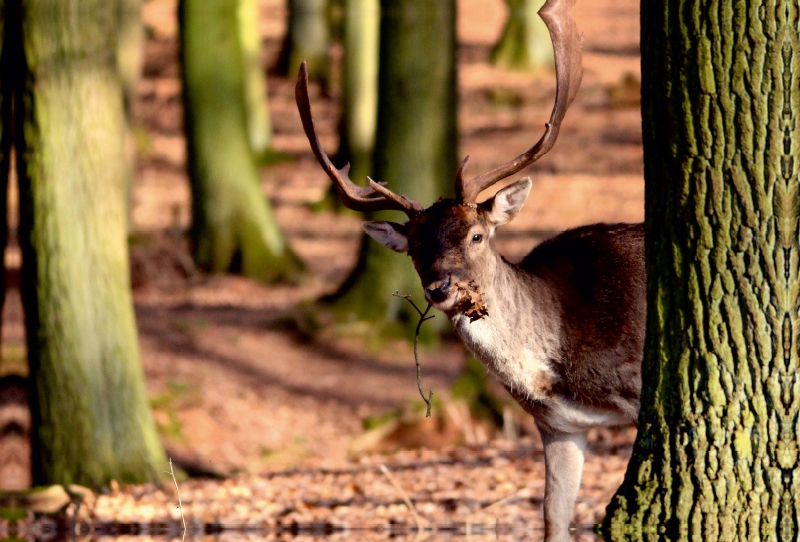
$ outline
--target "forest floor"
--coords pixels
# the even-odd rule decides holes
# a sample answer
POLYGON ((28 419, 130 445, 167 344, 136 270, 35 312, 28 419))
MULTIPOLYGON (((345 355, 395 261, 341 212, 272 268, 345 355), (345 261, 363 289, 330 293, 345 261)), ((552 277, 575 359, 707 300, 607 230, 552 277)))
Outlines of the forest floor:
MULTIPOLYGON (((310 302, 335 288, 354 264, 360 230, 357 218, 312 210, 329 183, 309 150, 294 104, 294 79, 269 74, 269 99, 275 135, 272 145, 291 159, 262 170, 264 188, 291 243, 312 271, 313 279, 300 286, 267 286, 234 276, 201 274, 192 265, 185 237, 190 215, 177 59, 175 0, 150 0, 144 4, 148 36, 137 104, 139 156, 132 202, 132 277, 143 364, 154 413, 168 454, 189 473, 218 473, 227 479, 182 481, 184 510, 193 520, 244 523, 325 521, 355 525, 416 521, 402 498, 407 491, 420 517, 433 522, 540 526, 544 475, 541 447, 530 419, 508 402, 505 432, 471 417, 464 404, 451 398, 450 390, 465 369, 464 348, 452 341, 421 353, 424 384, 442 398, 431 420, 420 415, 412 349, 406 342, 377 345, 338 336, 305 337, 287 330, 284 321, 310 302), (382 420, 375 430, 364 429, 373 420, 382 420)), ((519 258, 547 233, 591 222, 635 222, 643 219, 643 173, 639 97, 639 17, 637 0, 596 0, 577 4, 573 14, 585 36, 583 85, 565 120, 556 148, 530 169, 535 185, 523 211, 498 239, 502 253, 519 258)), ((538 138, 551 110, 555 87, 553 74, 510 73, 488 65, 489 50, 500 34, 506 11, 502 0, 459 0, 460 155, 471 154, 471 172, 485 171, 528 148, 538 138)), ((597 522, 623 476, 635 430, 594 430, 574 522, 585 527, 597 522)), ((176 517, 174 487, 117 488, 83 507, 85 517, 134 521, 176 517)), ((2 374, 24 371, 24 342, 19 294, 10 289, 4 311, 2 374)), ((339 90, 335 79, 328 97, 312 86, 312 105, 324 148, 335 151, 339 90)), ((264 66, 274 66, 286 24, 283 0, 262 1, 264 66)), ((24 443, 6 443, 0 450, 0 488, 17 490, 29 484, 24 443)), ((0 414, 27 423, 24 411, 7 409, 0 414)), ((12 247, 7 254, 11 267, 20 260, 12 247)), ((335 66, 342 52, 332 49, 335 66)))

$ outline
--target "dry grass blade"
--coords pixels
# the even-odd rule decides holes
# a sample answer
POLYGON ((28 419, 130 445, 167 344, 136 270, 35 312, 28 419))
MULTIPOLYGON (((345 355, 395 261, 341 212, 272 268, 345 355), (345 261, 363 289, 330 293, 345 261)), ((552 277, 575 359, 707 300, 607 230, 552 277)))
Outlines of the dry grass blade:
POLYGON ((425 520, 418 514, 414 505, 407 493, 391 473, 385 464, 381 464, 380 469, 392 485, 398 492, 412 515, 415 521, 417 528, 417 536, 414 540, 419 540, 421 535, 425 533, 428 522, 425 520))
POLYGON ((186 523, 182 507, 182 503, 179 488, 174 472, 171 458, 169 458, 169 470, 168 472, 171 476, 175 485, 178 501, 178 506, 180 513, 183 526, 183 531, 182 542, 185 538, 187 530, 186 523))

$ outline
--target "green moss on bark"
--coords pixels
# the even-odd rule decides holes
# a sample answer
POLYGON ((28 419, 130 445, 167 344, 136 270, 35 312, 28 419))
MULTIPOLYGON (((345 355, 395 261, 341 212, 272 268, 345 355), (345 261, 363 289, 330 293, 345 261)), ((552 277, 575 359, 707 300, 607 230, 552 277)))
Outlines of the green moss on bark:
POLYGON ((798 537, 798 468, 796 448, 800 410, 798 340, 800 301, 798 297, 798 175, 800 139, 800 56, 797 1, 778 3, 740 0, 724 3, 696 0, 667 3, 644 0, 642 7, 643 125, 645 153, 648 303, 648 321, 639 434, 624 483, 609 506, 602 530, 612 540, 763 540, 779 536, 791 541, 798 537))

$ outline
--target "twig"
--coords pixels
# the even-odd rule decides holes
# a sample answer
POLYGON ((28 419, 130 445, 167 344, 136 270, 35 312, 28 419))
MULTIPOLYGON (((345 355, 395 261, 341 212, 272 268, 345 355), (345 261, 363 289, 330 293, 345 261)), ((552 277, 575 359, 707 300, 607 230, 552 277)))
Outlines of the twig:
POLYGON ((405 299, 409 302, 419 315, 420 319, 417 324, 415 332, 414 349, 414 354, 416 366, 418 389, 420 394, 427 406, 426 417, 431 417, 432 397, 433 392, 431 389, 426 399, 421 382, 421 366, 418 355, 418 349, 419 335, 422 324, 426 321, 435 317, 436 315, 426 316, 432 305, 429 303, 424 311, 420 310, 409 295, 400 294, 399 291, 392 294, 396 297, 405 299))
POLYGON ((520 498, 523 498, 527 496, 527 490, 524 488, 516 491, 482 508, 477 512, 481 513, 485 513, 492 510, 514 501, 520 498))
POLYGON ((171 476, 174 482, 178 499, 178 506, 180 513, 182 521, 183 527, 183 533, 182 542, 185 538, 187 529, 184 515, 182 505, 179 488, 173 469, 172 460, 170 456, 169 461, 169 470, 168 472, 171 476))
POLYGON ((380 464, 380 469, 390 482, 400 494, 416 523, 418 533, 416 539, 425 531, 425 525, 426 521, 417 513, 416 509, 407 493, 394 477, 389 470, 384 464, 380 464))

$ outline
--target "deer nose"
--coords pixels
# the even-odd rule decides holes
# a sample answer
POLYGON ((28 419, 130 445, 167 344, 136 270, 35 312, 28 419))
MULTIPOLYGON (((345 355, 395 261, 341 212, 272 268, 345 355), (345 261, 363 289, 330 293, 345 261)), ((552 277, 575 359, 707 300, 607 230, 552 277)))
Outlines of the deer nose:
POLYGON ((441 302, 447 299, 449 295, 451 283, 451 279, 449 277, 446 279, 433 282, 425 289, 426 296, 430 302, 441 302))

